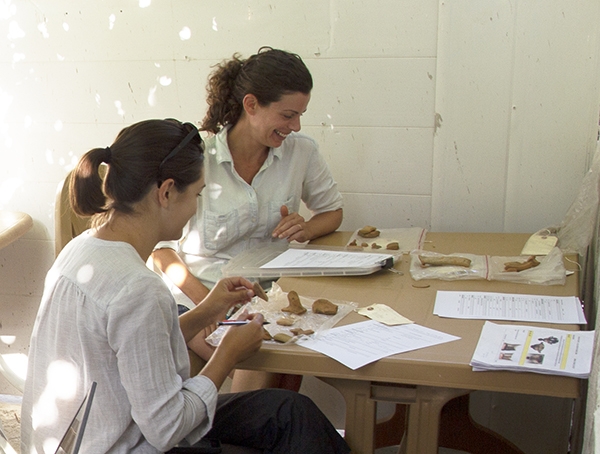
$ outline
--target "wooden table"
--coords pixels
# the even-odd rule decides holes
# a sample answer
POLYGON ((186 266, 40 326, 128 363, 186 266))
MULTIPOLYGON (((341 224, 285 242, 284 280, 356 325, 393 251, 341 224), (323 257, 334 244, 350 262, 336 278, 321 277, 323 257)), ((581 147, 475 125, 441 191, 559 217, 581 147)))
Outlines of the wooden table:
MULTIPOLYGON (((566 263, 567 268, 575 271, 564 286, 543 286, 481 280, 460 281, 422 280, 417 284, 428 284, 428 288, 417 288, 409 273, 409 256, 405 254, 395 266, 403 275, 383 270, 367 276, 281 278, 279 282, 284 291, 296 290, 301 295, 318 298, 322 297, 355 302, 361 307, 376 303, 386 303, 403 315, 421 325, 458 336, 461 340, 384 358, 354 371, 321 354, 295 345, 290 346, 264 345, 260 352, 243 363, 238 367, 256 370, 317 376, 338 389, 346 401, 346 438, 354 453, 373 453, 373 430, 376 413, 376 401, 388 401, 409 405, 406 439, 407 453, 437 453, 440 412, 445 403, 455 397, 477 390, 504 392, 571 398, 579 397, 580 380, 574 378, 530 373, 515 373, 507 371, 487 372, 473 372, 469 363, 480 335, 484 320, 448 319, 432 315, 437 290, 475 291, 566 296, 578 295, 578 275, 575 264, 566 263)), ((529 235, 519 234, 431 233, 427 235, 424 249, 444 253, 468 253, 501 256, 514 256, 519 254, 529 235)), ((316 242, 322 244, 345 245, 350 233, 336 232, 316 242)), ((360 316, 352 312, 339 323, 344 324, 365 320, 360 316)), ((576 325, 544 325, 564 329, 579 329, 576 325)))

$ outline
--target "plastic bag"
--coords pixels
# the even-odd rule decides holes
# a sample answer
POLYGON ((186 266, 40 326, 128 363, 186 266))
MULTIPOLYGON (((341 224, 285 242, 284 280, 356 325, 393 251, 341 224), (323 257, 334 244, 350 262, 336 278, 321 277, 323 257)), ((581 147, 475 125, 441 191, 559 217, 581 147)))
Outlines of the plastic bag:
POLYGON ((564 285, 566 280, 566 271, 563 260, 563 254, 559 248, 555 247, 545 256, 537 256, 536 258, 540 263, 537 267, 517 272, 508 272, 504 270, 505 263, 516 261, 524 262, 528 257, 519 256, 513 257, 490 256, 488 259, 489 267, 489 280, 505 281, 517 283, 545 285, 564 285))
POLYGON ((599 198, 600 166, 600 143, 599 141, 590 169, 584 177, 577 197, 570 207, 561 223, 559 227, 550 227, 544 230, 556 233, 559 240, 558 246, 565 253, 577 253, 584 256, 594 234, 597 218, 599 198))
MULTIPOLYGON (((359 306, 355 303, 330 299, 330 301, 338 306, 337 314, 333 316, 313 313, 311 307, 316 298, 309 298, 299 295, 301 303, 308 310, 303 315, 297 315, 284 312, 280 310, 288 305, 287 293, 283 291, 277 283, 273 283, 272 287, 267 293, 268 301, 255 297, 230 317, 235 320, 244 309, 249 313, 261 313, 268 324, 263 326, 272 337, 279 333, 283 333, 293 337, 285 344, 295 342, 300 336, 294 336, 289 329, 298 328, 305 330, 312 330, 316 335, 324 330, 330 329, 349 313, 359 306), (293 326, 282 326, 277 324, 277 320, 284 317, 295 320, 293 326)), ((210 345, 218 346, 224 334, 229 327, 221 326, 208 336, 206 340, 210 345)), ((276 341, 264 341, 274 343, 276 341)))
POLYGON ((423 243, 428 230, 417 227, 411 228, 381 229, 378 237, 374 238, 363 238, 358 235, 358 230, 354 231, 347 243, 346 246, 352 246, 354 241, 359 246, 366 244, 366 248, 373 249, 372 245, 376 244, 383 249, 375 249, 375 252, 397 253, 399 255, 409 252, 414 249, 419 249, 423 247, 423 243), (388 243, 398 242, 398 250, 394 251, 385 249, 388 243))
POLYGON ((410 270, 411 276, 414 280, 429 279, 454 280, 464 280, 481 279, 503 281, 518 283, 544 285, 565 285, 566 271, 563 260, 563 254, 559 248, 555 247, 545 256, 536 258, 541 263, 533 268, 517 272, 508 272, 504 270, 506 262, 525 262, 529 256, 511 256, 513 257, 479 255, 459 253, 447 254, 441 254, 427 251, 417 250, 411 252, 411 261, 410 270), (467 258, 471 260, 470 267, 456 266, 422 266, 419 255, 435 257, 450 256, 467 258))
POLYGON ((455 253, 453 254, 443 254, 421 250, 414 250, 410 252, 411 258, 410 270, 411 276, 414 280, 429 279, 452 280, 461 280, 486 279, 488 270, 487 261, 487 257, 480 255, 455 253), (458 266, 434 266, 422 265, 419 256, 434 257, 463 257, 471 260, 470 267, 458 266))

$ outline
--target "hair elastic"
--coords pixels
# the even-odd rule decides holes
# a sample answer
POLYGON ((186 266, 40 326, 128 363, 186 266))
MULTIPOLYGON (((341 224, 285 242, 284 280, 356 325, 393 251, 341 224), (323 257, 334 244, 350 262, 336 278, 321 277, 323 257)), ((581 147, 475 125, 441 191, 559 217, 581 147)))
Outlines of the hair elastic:
POLYGON ((102 162, 108 164, 111 162, 112 156, 112 151, 110 147, 106 147, 104 150, 105 152, 103 156, 102 162))

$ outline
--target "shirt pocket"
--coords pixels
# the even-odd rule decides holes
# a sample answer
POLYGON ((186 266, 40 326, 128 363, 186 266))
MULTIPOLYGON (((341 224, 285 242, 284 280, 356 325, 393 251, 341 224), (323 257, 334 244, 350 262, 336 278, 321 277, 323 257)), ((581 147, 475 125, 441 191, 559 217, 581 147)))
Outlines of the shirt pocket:
POLYGON ((237 208, 226 213, 219 213, 208 211, 204 211, 203 215, 204 219, 203 226, 203 248, 210 253, 215 253, 225 248, 238 239, 240 235, 240 213, 237 208))
POLYGON ((281 215, 281 206, 286 205, 288 208, 289 213, 297 212, 299 208, 299 199, 298 199, 292 195, 285 199, 272 200, 268 203, 267 214, 267 223, 266 221, 267 228, 264 236, 270 238, 274 229, 278 225, 282 218, 281 215))

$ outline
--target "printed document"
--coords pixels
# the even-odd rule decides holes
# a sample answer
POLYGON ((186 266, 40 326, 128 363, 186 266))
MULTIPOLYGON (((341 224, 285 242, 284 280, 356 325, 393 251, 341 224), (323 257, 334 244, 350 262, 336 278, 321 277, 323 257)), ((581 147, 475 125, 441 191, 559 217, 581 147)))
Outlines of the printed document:
POLYGON ((324 332, 315 338, 300 339, 297 344, 326 355, 354 370, 387 356, 461 339, 458 337, 415 324, 409 324, 390 326, 371 320, 334 328, 324 332))
POLYGON ((537 295, 492 293, 482 292, 460 292, 438 291, 437 294, 433 313, 442 317, 473 319, 524 321, 567 324, 585 324, 586 320, 580 300, 576 297, 543 296, 537 295))
POLYGON ((351 268, 370 267, 376 265, 382 266, 392 256, 388 254, 373 253, 351 252, 324 250, 302 249, 290 248, 267 263, 261 266, 261 268, 343 268, 347 267, 351 268))
POLYGON ((504 325, 486 322, 482 329, 481 335, 470 364, 474 371, 499 370, 521 371, 570 376, 585 379, 589 376, 593 357, 594 337, 594 331, 567 331, 555 329, 528 326, 504 325))

